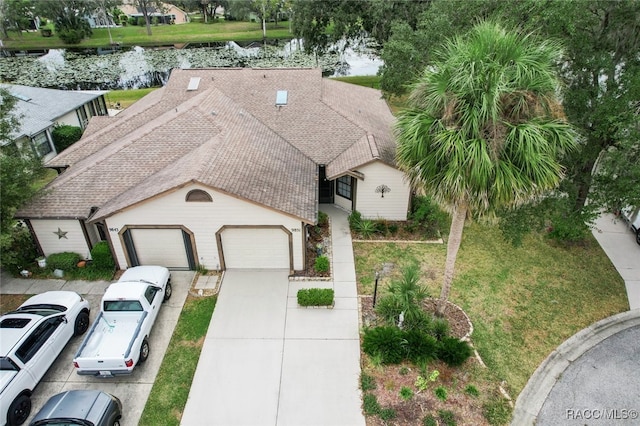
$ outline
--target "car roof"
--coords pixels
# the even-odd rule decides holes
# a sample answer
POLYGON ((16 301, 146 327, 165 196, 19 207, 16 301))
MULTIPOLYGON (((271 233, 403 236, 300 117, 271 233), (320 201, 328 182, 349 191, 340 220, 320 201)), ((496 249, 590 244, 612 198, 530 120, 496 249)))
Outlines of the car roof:
POLYGON ((60 419, 69 418, 90 420, 93 424, 97 424, 108 407, 112 400, 112 396, 101 391, 90 389, 72 390, 63 392, 55 395, 48 400, 33 419, 31 425, 41 420, 58 418, 60 419))
POLYGON ((141 281, 149 283, 154 283, 155 285, 162 286, 168 277, 169 273, 167 268, 159 266, 138 266, 127 269, 120 278, 118 282, 139 282, 141 281))
POLYGON ((102 300, 137 299, 142 298, 147 288, 151 284, 142 282, 118 282, 110 285, 105 292, 102 300))

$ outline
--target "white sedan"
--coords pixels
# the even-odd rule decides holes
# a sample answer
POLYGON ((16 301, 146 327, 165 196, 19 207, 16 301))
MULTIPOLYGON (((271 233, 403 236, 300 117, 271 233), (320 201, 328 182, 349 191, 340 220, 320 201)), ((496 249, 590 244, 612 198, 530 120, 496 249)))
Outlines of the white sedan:
POLYGON ((15 310, 0 317, 0 424, 12 426, 23 424, 31 414, 31 393, 72 337, 85 333, 89 325, 89 302, 76 293, 69 291, 50 291, 32 297, 15 310))

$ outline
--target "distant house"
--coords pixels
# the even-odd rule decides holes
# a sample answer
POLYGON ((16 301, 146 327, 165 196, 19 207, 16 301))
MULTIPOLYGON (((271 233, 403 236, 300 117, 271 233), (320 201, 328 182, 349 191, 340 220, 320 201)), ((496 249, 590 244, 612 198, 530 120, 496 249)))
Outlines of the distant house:
POLYGON ((12 142, 22 147, 29 146, 45 161, 55 157, 57 153, 50 135, 55 124, 76 126, 85 129, 90 117, 108 114, 104 97, 105 91, 70 91, 6 84, 0 84, 5 89, 16 99, 15 113, 19 120, 20 125, 12 134, 12 142))
MULTIPOLYGON (((163 8, 159 9, 153 6, 148 8, 148 14, 152 23, 155 18, 159 24, 181 24, 189 22, 189 17, 187 13, 175 5, 166 3, 162 3, 163 8)), ((131 18, 144 18, 143 10, 134 3, 125 3, 119 7, 124 14, 131 18)))
POLYGON ((88 257, 92 247, 101 240, 107 240, 119 268, 156 263, 175 269, 190 269, 277 268, 293 271, 305 269, 308 228, 317 224, 319 204, 331 204, 348 211, 358 210, 364 218, 406 221, 411 189, 395 162, 396 144, 392 129, 394 118, 380 91, 321 77, 321 69, 219 69, 174 69, 166 86, 149 94, 114 117, 93 117, 80 140, 45 165, 64 171, 46 187, 45 191, 15 215, 27 222, 43 254, 71 251, 88 257))

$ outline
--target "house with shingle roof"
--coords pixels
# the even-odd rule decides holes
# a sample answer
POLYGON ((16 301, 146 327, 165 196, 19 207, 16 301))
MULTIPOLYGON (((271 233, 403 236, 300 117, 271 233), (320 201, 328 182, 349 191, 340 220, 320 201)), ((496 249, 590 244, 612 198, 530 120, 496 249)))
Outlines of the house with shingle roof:
POLYGON ((14 113, 19 119, 19 125, 11 134, 12 142, 23 148, 28 147, 45 161, 54 157, 57 153, 52 138, 52 131, 55 125, 67 125, 79 127, 83 129, 87 126, 89 119, 94 116, 108 114, 104 95, 107 91, 70 91, 10 84, 0 84, 0 88, 7 90, 15 99, 14 113))
POLYGON ((330 203, 349 211, 358 210, 364 218, 406 220, 411 188, 395 165, 395 142, 392 131, 393 117, 379 91, 324 78, 319 69, 175 69, 167 84, 113 117, 93 117, 79 142, 47 162, 47 166, 63 172, 17 215, 27 222, 43 254, 70 251, 86 256, 98 241, 107 240, 119 268, 155 263, 176 269, 195 269, 199 264, 207 269, 250 268, 285 268, 292 271, 304 269, 307 227, 316 224, 319 204, 330 203))

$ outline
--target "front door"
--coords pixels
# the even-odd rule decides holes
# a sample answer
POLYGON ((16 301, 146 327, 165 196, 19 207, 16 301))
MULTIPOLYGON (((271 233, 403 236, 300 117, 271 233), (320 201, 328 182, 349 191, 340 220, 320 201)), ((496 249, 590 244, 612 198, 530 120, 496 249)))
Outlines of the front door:
POLYGON ((319 204, 332 204, 334 201, 334 181, 326 179, 326 171, 325 166, 321 165, 319 168, 319 204))

